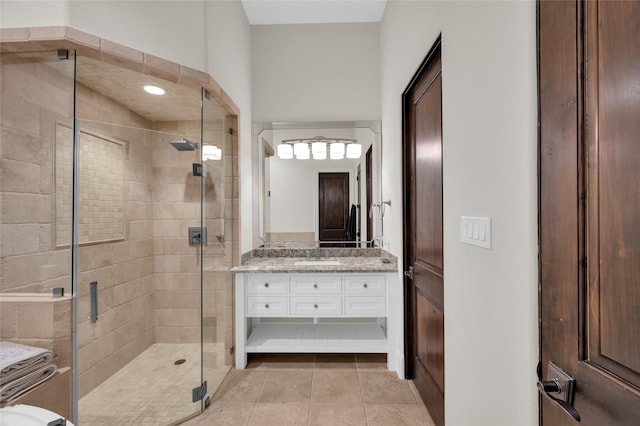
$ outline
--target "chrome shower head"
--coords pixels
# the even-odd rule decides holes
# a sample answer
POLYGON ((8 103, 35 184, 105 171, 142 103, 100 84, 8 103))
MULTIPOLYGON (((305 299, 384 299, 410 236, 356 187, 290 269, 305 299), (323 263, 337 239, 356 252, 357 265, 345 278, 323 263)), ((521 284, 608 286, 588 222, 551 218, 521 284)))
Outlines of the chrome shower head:
POLYGON ((184 138, 183 139, 169 142, 173 147, 179 151, 194 151, 200 146, 196 143, 193 143, 188 140, 184 138))

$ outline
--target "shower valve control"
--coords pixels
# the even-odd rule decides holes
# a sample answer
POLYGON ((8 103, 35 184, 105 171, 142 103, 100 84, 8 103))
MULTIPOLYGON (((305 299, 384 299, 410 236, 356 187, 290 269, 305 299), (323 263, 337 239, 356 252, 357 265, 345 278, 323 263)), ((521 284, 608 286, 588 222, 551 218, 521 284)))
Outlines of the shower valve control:
POLYGON ((207 239, 206 227, 188 227, 188 241, 189 245, 206 245, 207 239))

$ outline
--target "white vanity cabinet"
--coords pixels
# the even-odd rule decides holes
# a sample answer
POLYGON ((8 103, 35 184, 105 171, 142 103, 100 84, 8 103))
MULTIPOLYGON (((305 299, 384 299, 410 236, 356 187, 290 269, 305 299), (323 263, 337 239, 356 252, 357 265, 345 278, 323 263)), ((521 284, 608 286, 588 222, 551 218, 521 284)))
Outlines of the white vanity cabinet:
POLYGON ((246 368, 247 353, 387 353, 388 357, 396 355, 391 353, 391 342, 397 341, 390 326, 390 291, 402 293, 395 281, 396 274, 383 272, 356 273, 269 273, 236 272, 235 289, 236 346, 236 368, 246 368))

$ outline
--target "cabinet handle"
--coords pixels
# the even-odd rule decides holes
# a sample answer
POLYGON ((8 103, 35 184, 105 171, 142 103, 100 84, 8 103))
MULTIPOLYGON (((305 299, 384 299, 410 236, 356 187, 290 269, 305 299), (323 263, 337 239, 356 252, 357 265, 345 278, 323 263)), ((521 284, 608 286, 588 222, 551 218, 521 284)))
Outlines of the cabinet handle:
POLYGON ((269 283, 267 282, 268 283, 264 283, 264 287, 268 288, 269 287, 269 283))
POLYGON ((316 304, 314 304, 314 308, 316 308, 317 310, 318 306, 317 304, 316 304))
POLYGON ((269 308, 269 304, 265 304, 265 308, 268 309, 269 308))
POLYGON ((369 287, 368 286, 367 283, 364 283, 363 286, 365 288, 369 287))
POLYGON ((316 288, 318 288, 318 284, 316 283, 314 283, 313 287, 316 288))

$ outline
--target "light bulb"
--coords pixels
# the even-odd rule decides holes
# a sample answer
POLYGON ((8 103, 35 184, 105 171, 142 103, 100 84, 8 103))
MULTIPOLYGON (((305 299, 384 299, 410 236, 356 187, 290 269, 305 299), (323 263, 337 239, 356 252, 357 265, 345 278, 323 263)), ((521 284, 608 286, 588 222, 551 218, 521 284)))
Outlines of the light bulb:
POLYGON ((293 148, 291 145, 287 144, 281 144, 277 146, 277 154, 279 158, 284 159, 292 159, 293 157, 293 148))
POLYGON ((361 157, 362 147, 360 144, 355 143, 351 143, 346 146, 346 157, 352 159, 356 159, 361 157))
POLYGON ((294 144, 294 150, 296 159, 303 160, 309 159, 310 157, 310 151, 309 147, 307 143, 298 143, 294 144))
POLYGON ((316 154, 324 153, 326 159, 326 142, 313 142, 312 145, 312 152, 314 155, 314 159, 316 154))
POLYGON ((345 147, 344 143, 340 142, 338 142, 330 144, 330 158, 333 159, 344 159, 345 147))

